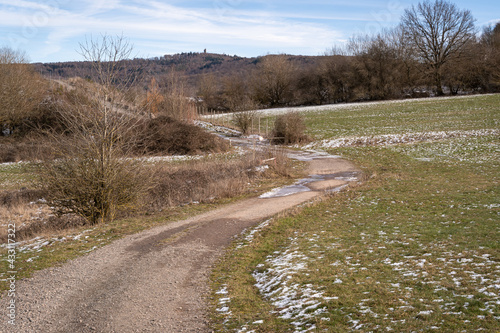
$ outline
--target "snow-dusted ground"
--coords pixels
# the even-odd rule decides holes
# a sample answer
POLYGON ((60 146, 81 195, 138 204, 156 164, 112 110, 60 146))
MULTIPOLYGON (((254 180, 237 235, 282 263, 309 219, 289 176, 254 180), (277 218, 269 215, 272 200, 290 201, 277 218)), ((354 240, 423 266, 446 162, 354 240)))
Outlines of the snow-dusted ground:
MULTIPOLYGON (((400 322, 392 318, 391 312, 414 311, 420 317, 434 316, 436 303, 443 315, 455 317, 458 321, 464 313, 456 310, 462 306, 466 309, 475 301, 476 295, 481 294, 489 298, 479 310, 477 321, 492 315, 499 321, 498 310, 500 303, 500 266, 497 259, 490 254, 474 250, 454 251, 450 244, 432 243, 426 244, 419 243, 418 247, 423 254, 416 256, 392 253, 382 258, 374 259, 369 265, 349 256, 330 264, 342 268, 332 279, 335 284, 345 283, 351 274, 362 271, 370 273, 370 265, 385 265, 401 276, 385 286, 389 292, 405 296, 397 301, 387 312, 381 313, 371 306, 376 300, 370 293, 346 315, 352 330, 363 330, 369 327, 361 322, 376 318, 386 320, 387 331, 400 322), (408 281, 432 287, 437 296, 430 305, 412 298, 413 289, 407 285, 408 281), (454 293, 448 293, 449 284, 454 286, 454 293), (416 303, 424 309, 416 310, 416 303)), ((325 304, 338 297, 325 297, 321 287, 310 284, 302 285, 293 282, 295 276, 307 275, 309 265, 320 257, 319 235, 297 235, 290 240, 289 246, 268 256, 264 263, 258 265, 252 275, 260 292, 277 310, 276 315, 281 318, 288 319, 295 327, 296 332, 314 331, 316 321, 329 320, 325 304), (304 248, 297 245, 307 237, 311 245, 304 248), (319 253, 311 253, 311 249, 317 249, 319 253)), ((500 135, 500 129, 484 129, 482 130, 426 132, 346 138, 314 142, 302 148, 314 149, 353 146, 380 145, 422 161, 437 160, 458 165, 462 163, 498 163, 500 150, 497 144, 490 139, 500 135)), ((415 235, 403 234, 396 226, 392 232, 394 237, 382 230, 372 234, 360 234, 367 243, 367 252, 372 253, 396 242, 409 246, 416 243, 415 235)), ((248 245, 260 231, 269 225, 270 221, 266 221, 246 234, 238 248, 248 245)), ((230 297, 225 293, 220 307, 227 313, 227 320, 231 319, 230 297)), ((236 332, 255 332, 261 322, 257 321, 240 327, 236 332)), ((330 245, 340 252, 347 251, 350 245, 338 239, 330 245)), ((481 206, 485 209, 498 209, 499 203, 492 197, 493 203, 481 206)), ((428 328, 437 331, 444 328, 437 325, 428 328)), ((459 223, 455 221, 442 221, 443 225, 459 223)), ((458 206, 454 208, 467 210, 475 205, 469 207, 458 206)), ((311 156, 325 153, 310 151, 311 156)), ((367 205, 378 205, 372 200, 367 205)), ((278 189, 265 195, 275 194, 278 189)))
POLYGON ((319 287, 311 284, 303 285, 292 282, 294 275, 299 274, 303 271, 307 271, 308 263, 313 259, 298 251, 297 238, 292 238, 290 244, 285 250, 276 252, 272 255, 268 256, 264 264, 259 264, 256 269, 252 274, 256 281, 255 285, 263 296, 267 299, 278 309, 277 314, 280 318, 290 320, 295 327, 295 332, 302 332, 313 331, 317 328, 314 322, 317 317, 326 312, 326 308, 321 304, 325 301, 336 298, 325 297, 319 287))
MULTIPOLYGON (((338 297, 326 297, 320 288, 311 284, 301 285, 292 282, 294 275, 307 271, 308 262, 314 259, 303 254, 298 251, 297 237, 291 239, 291 244, 285 249, 267 257, 265 264, 260 264, 252 274, 256 281, 256 286, 264 297, 268 299, 275 307, 280 309, 276 314, 281 318, 291 320, 296 332, 307 332, 316 330, 314 320, 327 310, 321 303, 333 299, 338 299, 338 297)), ((233 316, 230 305, 231 301, 226 285, 222 285, 216 293, 219 306, 216 311, 226 317, 225 322, 229 321, 233 316)), ((272 219, 263 222, 246 234, 237 248, 245 247, 252 243, 254 235, 269 225, 272 219)), ((248 325, 243 325, 236 332, 254 332, 254 330, 248 330, 248 325)), ((258 320, 250 323, 254 325, 262 324, 264 320, 258 320)), ((328 318, 321 318, 321 320, 328 320, 328 318)))
POLYGON ((452 138, 463 138, 496 135, 500 135, 500 130, 496 129, 481 129, 483 130, 455 131, 438 131, 414 133, 391 134, 383 135, 349 137, 323 140, 311 143, 303 146, 304 149, 333 148, 359 146, 384 145, 391 145, 440 140, 452 138))
MULTIPOLYGON (((291 112, 316 112, 336 110, 347 109, 354 109, 368 107, 375 105, 406 103, 420 102, 424 102, 428 101, 433 102, 442 100, 457 99, 467 99, 485 96, 487 95, 476 95, 454 96, 412 99, 406 99, 385 101, 363 102, 354 103, 332 104, 316 106, 304 106, 290 107, 267 109, 262 109, 242 112, 255 112, 260 116, 270 116, 284 114, 291 112)), ((203 119, 213 119, 230 117, 232 114, 223 114, 207 115, 202 116, 203 119)))
MULTIPOLYGON (((55 237, 36 237, 32 239, 9 244, 5 243, 0 245, 0 248, 14 248, 16 252, 17 256, 27 254, 26 262, 31 262, 37 259, 42 251, 47 251, 52 252, 51 247, 55 244, 70 241, 77 241, 85 243, 88 242, 89 235, 86 235, 94 229, 88 229, 75 234, 71 234, 61 237, 53 238, 55 237)), ((0 272, 0 281, 6 281, 5 277, 8 273, 4 272, 0 272)), ((82 253, 88 253, 99 247, 95 246, 88 250, 82 251, 82 253)), ((107 239, 98 239, 101 243, 100 245, 107 243, 107 239)))

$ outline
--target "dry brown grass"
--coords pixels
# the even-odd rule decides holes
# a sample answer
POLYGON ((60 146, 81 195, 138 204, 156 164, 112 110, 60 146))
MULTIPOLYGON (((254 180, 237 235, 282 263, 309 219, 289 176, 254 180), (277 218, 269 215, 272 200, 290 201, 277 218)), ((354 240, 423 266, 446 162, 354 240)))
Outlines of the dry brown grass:
POLYGON ((82 220, 72 216, 61 218, 54 216, 49 206, 43 200, 44 192, 37 190, 24 189, 18 190, 0 192, 0 244, 7 240, 8 225, 15 225, 16 231, 16 241, 20 241, 34 237, 52 233, 57 230, 58 231, 82 225, 82 220))
POLYGON ((279 150, 274 149, 244 156, 240 159, 230 160, 195 161, 174 167, 167 165, 154 166, 154 185, 151 189, 147 201, 150 209, 157 210, 169 207, 197 202, 209 202, 217 199, 233 197, 242 194, 249 188, 249 184, 260 177, 276 178, 289 176, 291 165, 283 152, 279 150), (261 172, 256 168, 264 164, 270 167, 261 172))
POLYGON ((0 163, 16 162, 23 161, 28 161, 39 160, 44 157, 50 156, 51 150, 48 142, 38 141, 34 139, 22 139, 15 142, 7 138, 3 138, 0 142, 0 163))
POLYGON ((23 203, 8 207, 4 206, 0 206, 0 235, 3 235, 7 233, 7 229, 9 224, 13 224, 18 228, 23 228, 29 225, 35 221, 39 219, 47 218, 51 211, 46 206, 45 209, 42 205, 36 204, 23 203))
MULTIPOLYGON (((253 184, 263 179, 276 179, 291 176, 291 163, 286 157, 284 150, 277 148, 271 148, 261 152, 253 153, 237 158, 219 158, 199 160, 175 164, 169 163, 150 166, 148 172, 153 179, 153 184, 142 201, 133 211, 125 210, 117 212, 117 217, 124 216, 140 216, 146 213, 154 213, 174 207, 194 203, 206 203, 243 194, 251 190, 253 184), (257 168, 266 164, 269 168, 257 168)), ((86 221, 74 215, 53 216, 53 212, 43 199, 45 195, 42 191, 24 189, 0 192, 0 242, 6 240, 8 224, 12 223, 16 225, 16 240, 20 241, 40 236, 61 236, 73 229, 85 225, 86 221)))

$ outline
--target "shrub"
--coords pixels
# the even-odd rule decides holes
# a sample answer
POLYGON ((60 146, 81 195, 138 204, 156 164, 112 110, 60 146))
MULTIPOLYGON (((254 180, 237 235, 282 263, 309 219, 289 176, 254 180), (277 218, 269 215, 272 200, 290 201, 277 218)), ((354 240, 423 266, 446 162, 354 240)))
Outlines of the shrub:
POLYGON ((233 113, 233 121, 236 126, 241 130, 242 134, 248 134, 248 133, 251 129, 252 124, 254 120, 256 117, 256 112, 254 111, 244 111, 246 112, 241 112, 233 113))
POLYGON ((134 208, 142 194, 150 186, 141 160, 127 158, 131 149, 130 142, 126 139, 131 137, 130 133, 138 122, 134 116, 121 110, 119 106, 128 87, 124 85, 119 87, 113 85, 124 60, 128 58, 132 50, 127 40, 121 36, 113 37, 103 35, 100 40, 92 40, 80 45, 82 56, 92 64, 92 77, 96 83, 89 87, 90 94, 73 94, 74 103, 60 105, 58 112, 68 132, 52 134, 54 151, 59 158, 55 160, 46 160, 38 165, 38 186, 46 191, 48 202, 58 215, 69 214, 76 214, 83 217, 91 224, 112 220, 119 210, 134 208))
POLYGON ((120 158, 112 152, 110 157, 101 158, 91 153, 86 156, 66 156, 62 159, 46 161, 40 165, 39 174, 41 187, 47 194, 46 199, 58 216, 69 214, 75 214, 85 218, 91 224, 112 220, 119 210, 134 208, 134 204, 142 194, 144 187, 148 183, 146 175, 142 171, 140 162, 129 159, 120 158))
POLYGON ((159 116, 159 117, 149 120, 138 127, 139 133, 137 133, 136 153, 157 154, 169 154, 190 155, 202 153, 213 153, 226 151, 229 145, 222 139, 212 134, 208 133, 196 126, 188 123, 182 122, 167 116, 159 116))
POLYGON ((303 117, 299 113, 291 112, 277 117, 274 126, 272 133, 272 142, 276 144, 290 144, 299 143, 307 141, 307 137, 304 133, 306 128, 304 122, 303 117))

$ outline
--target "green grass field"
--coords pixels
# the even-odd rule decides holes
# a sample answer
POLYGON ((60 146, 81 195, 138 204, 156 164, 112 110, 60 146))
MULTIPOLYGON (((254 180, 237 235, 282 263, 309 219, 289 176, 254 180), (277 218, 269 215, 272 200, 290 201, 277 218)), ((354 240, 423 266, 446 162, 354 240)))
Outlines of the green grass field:
POLYGON ((499 128, 499 109, 500 97, 496 95, 487 95, 479 96, 451 98, 427 99, 407 101, 404 100, 354 106, 352 109, 340 109, 327 112, 312 112, 304 113, 306 125, 309 129, 308 133, 317 139, 337 138, 348 136, 361 136, 408 133, 439 131, 473 130, 499 128))
POLYGON ((293 216, 269 220, 250 236, 237 241, 217 266, 213 275, 213 327, 215 331, 242 332, 343 332, 408 331, 445 332, 500 331, 500 139, 497 132, 468 136, 469 131, 498 130, 500 117, 500 95, 410 102, 393 102, 360 108, 304 113, 310 134, 319 139, 437 131, 463 131, 464 135, 441 139, 405 144, 326 148, 330 152, 351 160, 363 169, 367 178, 363 183, 303 209, 293 216))

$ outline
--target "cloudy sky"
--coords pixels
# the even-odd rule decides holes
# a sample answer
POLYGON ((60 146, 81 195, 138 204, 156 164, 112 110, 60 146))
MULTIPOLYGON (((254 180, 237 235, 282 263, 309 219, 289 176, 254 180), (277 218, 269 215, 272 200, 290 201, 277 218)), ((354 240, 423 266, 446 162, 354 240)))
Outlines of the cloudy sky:
MULTIPOLYGON (((370 34, 397 24, 405 8, 418 3, 418 0, 371 0, 357 1, 323 0, 298 1, 294 0, 207 0, 20 0, 0 0, 0 45, 25 51, 32 62, 48 62, 82 60, 78 52, 79 44, 89 37, 102 34, 123 35, 128 38, 134 46, 134 55, 141 57, 152 57, 183 52, 201 52, 206 48, 207 52, 233 54, 249 57, 275 53, 318 55, 335 45, 340 45, 355 34, 370 34)), ((455 0, 455 4, 461 9, 469 9, 477 20, 478 27, 500 21, 500 0, 477 0, 473 1, 455 0)))

